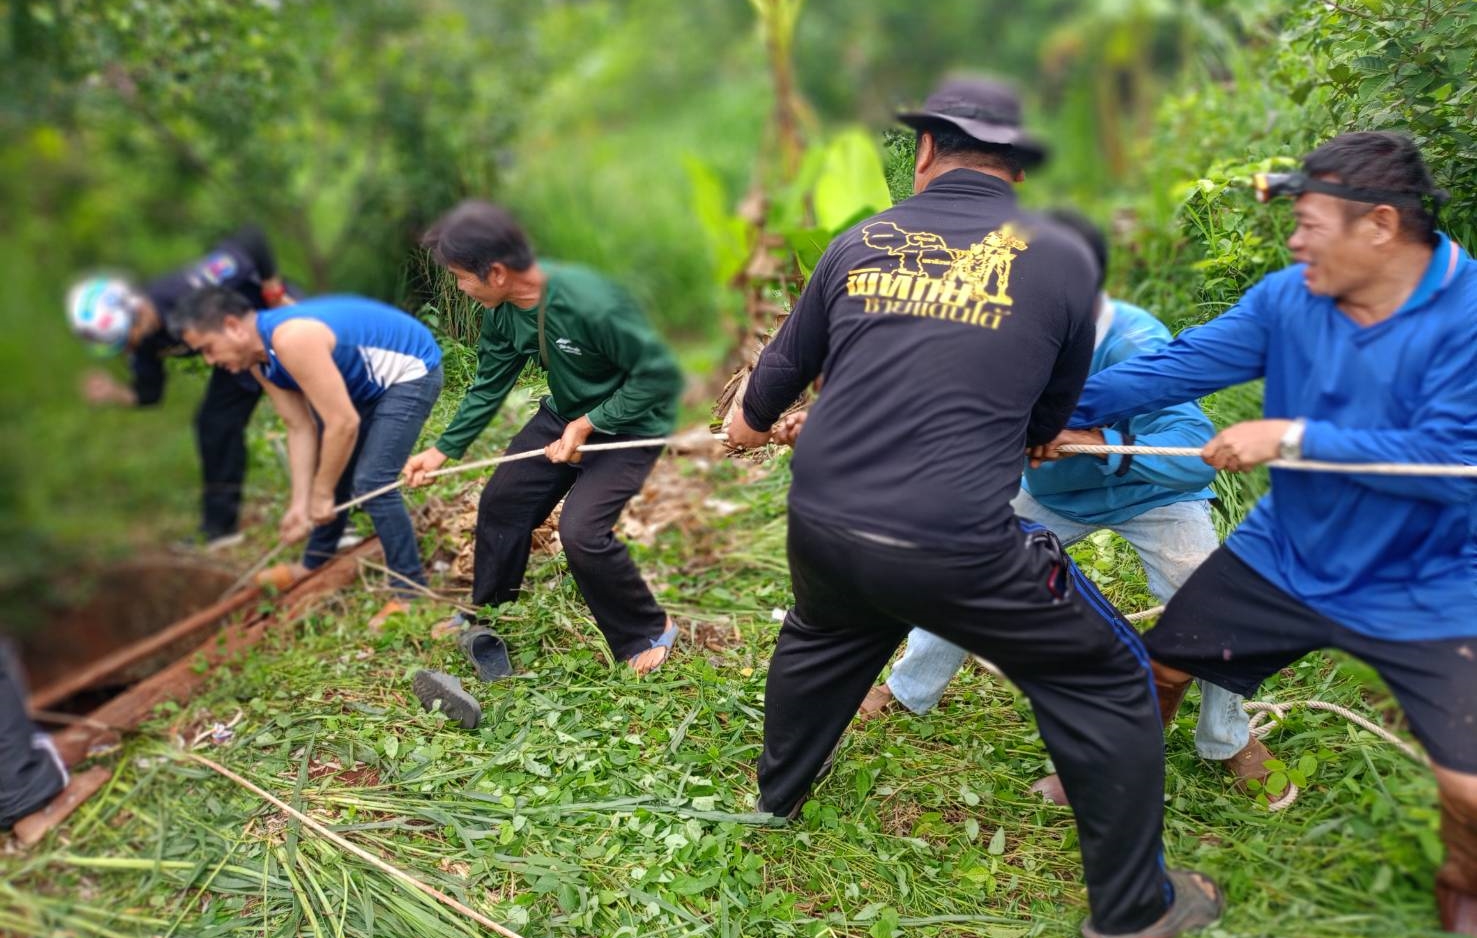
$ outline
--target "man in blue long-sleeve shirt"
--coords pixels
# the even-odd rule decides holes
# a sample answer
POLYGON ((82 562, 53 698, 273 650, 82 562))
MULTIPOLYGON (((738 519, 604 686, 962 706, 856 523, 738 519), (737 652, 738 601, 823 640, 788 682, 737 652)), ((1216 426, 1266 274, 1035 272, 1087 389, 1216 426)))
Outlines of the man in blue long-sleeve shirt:
MULTIPOLYGON (((1414 143, 1396 134, 1368 132, 1341 135, 1306 157, 1302 173, 1263 181, 1264 190, 1295 195, 1297 227, 1289 241, 1297 265, 1263 279, 1234 308, 1205 326, 1187 331, 1163 351, 1117 365, 1089 379, 1069 427, 1098 426, 1265 376, 1265 417, 1228 428, 1205 446, 1205 460, 1220 469, 1243 470, 1277 459, 1477 465, 1477 263, 1434 226, 1438 193, 1414 143)), ((1446 857, 1435 886, 1444 928, 1477 936, 1477 506, 1477 482, 1470 478, 1272 470, 1272 491, 1175 596, 1157 627, 1146 634, 1163 713, 1171 717, 1193 675, 1247 695, 1282 667, 1316 648, 1337 647, 1373 665, 1405 710, 1412 731, 1431 755, 1440 795, 1446 857)))
MULTIPOLYGON (((1208 508, 1214 470, 1203 463, 1174 458, 1107 455, 1052 462, 1027 470, 1012 507, 1016 514, 1046 526, 1068 546, 1099 530, 1112 530, 1129 542, 1144 563, 1150 591, 1165 603, 1219 544, 1208 508)), ((864 718, 879 714, 896 703, 919 715, 933 708, 968 655, 962 647, 919 628, 909 634, 906 653, 894 666, 887 681, 869 691, 858 712, 864 718)), ((1204 758, 1223 762, 1243 787, 1248 779, 1265 780, 1270 754, 1259 740, 1252 739, 1240 696, 1209 683, 1202 683, 1203 702, 1196 734, 1196 750, 1204 758)), ((1215 434, 1214 426, 1194 402, 1184 402, 1089 430, 1068 431, 1076 443, 1169 447, 1202 446, 1215 434)), ((1169 330, 1149 312, 1099 292, 1091 374, 1133 357, 1162 349, 1172 340, 1169 330)), ((1051 217, 1078 232, 1092 249, 1102 279, 1106 276, 1108 253, 1106 238, 1094 224, 1074 212, 1058 211, 1051 217)), ((1067 802, 1058 777, 1053 774, 1032 787, 1056 803, 1067 802)))

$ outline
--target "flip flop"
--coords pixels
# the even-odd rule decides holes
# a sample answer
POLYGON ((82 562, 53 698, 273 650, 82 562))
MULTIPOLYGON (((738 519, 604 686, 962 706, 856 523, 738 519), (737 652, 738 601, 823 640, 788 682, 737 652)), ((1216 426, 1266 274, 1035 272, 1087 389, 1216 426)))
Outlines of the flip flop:
POLYGON ((457 645, 475 668, 477 679, 490 683, 513 675, 508 649, 503 639, 488 628, 477 626, 463 629, 457 636, 457 645))
MULTIPOLYGON (((1174 889, 1174 898, 1169 908, 1161 918, 1143 929, 1129 933, 1114 933, 1113 938, 1169 938, 1211 924, 1220 917, 1223 907, 1223 895, 1212 879, 1202 873, 1190 870, 1169 870, 1167 876, 1174 889)), ((1110 938, 1087 921, 1081 927, 1082 938, 1110 938)))
POLYGON ((477 701, 463 689, 460 681, 455 676, 442 672, 422 669, 416 672, 412 680, 412 690, 426 710, 434 711, 438 702, 442 712, 466 729, 476 729, 481 717, 481 708, 477 701))
MULTIPOLYGON (((662 648, 667 651, 658 663, 642 673, 642 676, 652 673, 664 665, 670 658, 674 644, 679 632, 679 627, 669 618, 667 628, 658 636, 650 640, 650 649, 662 648)), ((634 660, 640 653, 626 659, 626 663, 632 666, 634 671, 634 660)))

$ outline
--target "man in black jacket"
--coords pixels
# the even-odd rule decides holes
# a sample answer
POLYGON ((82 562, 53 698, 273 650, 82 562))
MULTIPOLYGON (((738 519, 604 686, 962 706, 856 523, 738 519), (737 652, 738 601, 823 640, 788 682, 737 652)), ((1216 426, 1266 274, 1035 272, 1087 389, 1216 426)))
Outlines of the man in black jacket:
POLYGON ((1044 147, 1023 132, 1015 93, 990 81, 958 79, 945 82, 918 111, 901 117, 918 131, 914 196, 842 234, 828 247, 791 315, 759 360, 728 436, 736 446, 756 446, 803 389, 824 371, 826 385, 796 445, 789 509, 789 557, 796 602, 782 626, 766 687, 765 747, 759 763, 760 810, 793 817, 868 689, 913 624, 990 659, 1027 695, 1076 815, 1092 916, 1084 935, 1170 935, 1209 923, 1219 914, 1220 894, 1208 877, 1188 871, 1165 872, 1161 856, 1162 802, 1140 793, 1163 788, 1163 743, 1147 659, 1135 632, 1066 558, 1053 534, 1013 514, 1026 446, 1048 441, 1065 424, 1088 373, 1094 340, 1097 267, 1078 236, 1017 208, 1012 185, 1044 157, 1044 147))
MULTIPOLYGON (((87 373, 83 386, 84 397, 94 404, 147 408, 163 398, 166 375, 164 362, 169 357, 194 354, 167 326, 166 317, 185 296, 204 286, 222 286, 242 294, 257 310, 293 302, 278 272, 272 251, 260 229, 248 226, 216 244, 205 258, 147 283, 141 290, 114 276, 91 276, 76 283, 68 295, 67 310, 72 331, 105 353, 128 352, 131 381, 125 385, 99 369, 87 373)), ((209 548, 235 543, 247 458, 245 431, 262 391, 253 379, 217 368, 212 371, 194 423, 204 482, 200 536, 209 548)))

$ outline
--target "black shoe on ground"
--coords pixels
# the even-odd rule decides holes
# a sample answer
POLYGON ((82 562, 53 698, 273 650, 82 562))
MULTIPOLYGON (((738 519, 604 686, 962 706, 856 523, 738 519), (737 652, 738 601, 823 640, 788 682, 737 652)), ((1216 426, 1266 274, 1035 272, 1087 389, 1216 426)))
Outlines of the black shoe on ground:
POLYGON ((460 680, 453 675, 431 670, 419 670, 412 678, 412 690, 427 711, 434 711, 438 702, 442 712, 466 729, 475 729, 480 721, 482 711, 479 702, 463 689, 460 680))

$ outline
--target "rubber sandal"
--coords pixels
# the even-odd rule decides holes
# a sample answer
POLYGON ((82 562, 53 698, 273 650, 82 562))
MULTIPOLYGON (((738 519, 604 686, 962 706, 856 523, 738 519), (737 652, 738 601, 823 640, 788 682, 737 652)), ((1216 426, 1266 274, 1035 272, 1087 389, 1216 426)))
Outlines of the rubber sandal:
MULTIPOLYGON (((657 637, 650 640, 650 649, 664 648, 666 653, 657 664, 645 671, 642 675, 653 673, 665 664, 670 659, 676 638, 679 632, 678 626, 669 619, 667 628, 657 637)), ((632 663, 639 654, 626 659, 626 663, 635 667, 632 663)))
POLYGON ((1166 873, 1174 891, 1174 898, 1170 907, 1160 919, 1145 928, 1133 932, 1105 934, 1096 930, 1090 920, 1083 923, 1081 930, 1082 938, 1173 938, 1187 931, 1198 929, 1216 921, 1222 913, 1224 902, 1221 892, 1214 882, 1203 873, 1189 870, 1171 870, 1166 873))
POLYGON ((481 717, 481 707, 475 699, 463 689, 460 681, 454 676, 443 672, 428 670, 418 670, 412 678, 412 690, 426 710, 434 711, 438 703, 443 714, 459 723, 465 729, 476 729, 481 717))
POLYGON ((463 629, 457 636, 457 645, 475 668, 477 679, 486 682, 492 682, 511 676, 513 672, 507 646, 503 639, 488 628, 478 626, 463 629))

